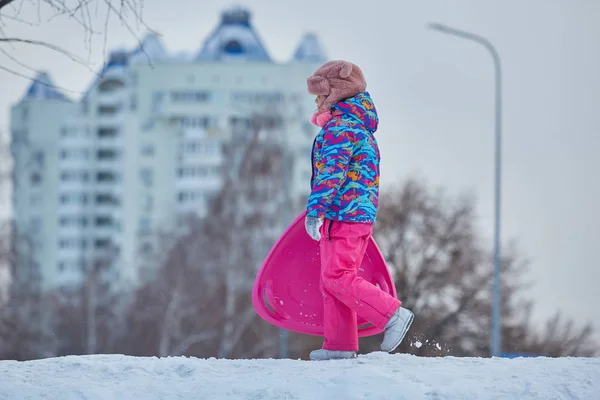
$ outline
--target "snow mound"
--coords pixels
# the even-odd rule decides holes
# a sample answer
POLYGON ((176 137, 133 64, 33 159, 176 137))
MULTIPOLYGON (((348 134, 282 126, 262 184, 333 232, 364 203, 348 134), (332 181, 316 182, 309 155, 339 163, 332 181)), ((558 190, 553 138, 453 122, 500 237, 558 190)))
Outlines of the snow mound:
POLYGON ((0 399, 7 399, 155 399, 305 399, 309 400, 354 399, 488 399, 492 398, 533 399, 597 399, 600 394, 600 358, 549 358, 487 359, 444 357, 446 358, 423 358, 410 355, 390 355, 382 353, 372 353, 353 360, 314 362, 295 360, 225 360, 176 357, 159 359, 113 355, 73 356, 23 362, 0 361, 0 399))

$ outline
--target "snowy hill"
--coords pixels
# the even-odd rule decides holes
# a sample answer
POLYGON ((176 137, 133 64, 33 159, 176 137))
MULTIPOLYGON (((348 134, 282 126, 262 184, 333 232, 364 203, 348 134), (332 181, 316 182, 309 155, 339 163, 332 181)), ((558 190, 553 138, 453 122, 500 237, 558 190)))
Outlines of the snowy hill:
POLYGON ((462 399, 600 399, 600 358, 523 358, 519 359, 421 358, 409 355, 389 355, 382 353, 374 353, 352 360, 321 362, 313 362, 294 360, 225 360, 182 358, 145 358, 116 355, 75 356, 24 362, 0 361, 0 399, 157 399, 305 399, 309 400, 356 399, 462 399))

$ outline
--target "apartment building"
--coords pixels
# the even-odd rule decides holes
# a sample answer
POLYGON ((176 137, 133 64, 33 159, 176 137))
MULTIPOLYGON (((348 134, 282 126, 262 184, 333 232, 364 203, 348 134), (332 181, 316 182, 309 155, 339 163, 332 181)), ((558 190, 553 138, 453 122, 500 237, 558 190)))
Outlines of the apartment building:
MULTIPOLYGON (((11 121, 12 149, 15 164, 13 201, 17 232, 23 235, 21 253, 30 255, 39 269, 44 287, 77 285, 90 262, 110 250, 117 270, 123 281, 135 284, 138 279, 138 269, 144 258, 153 259, 160 246, 157 242, 158 232, 174 229, 179 215, 187 212, 206 213, 206 199, 221 187, 220 167, 223 162, 220 143, 231 139, 236 127, 248 125, 254 114, 271 115, 287 147, 302 160, 308 159, 316 130, 307 120, 314 108, 313 98, 306 93, 305 80, 326 58, 316 36, 310 33, 303 37, 289 60, 277 62, 272 59, 251 22, 251 13, 246 9, 237 7, 224 10, 218 25, 197 52, 186 56, 170 54, 157 36, 149 35, 135 49, 114 51, 100 74, 81 99, 73 100, 60 93, 46 73, 38 76, 20 101, 12 108, 11 121)), ((293 194, 307 193, 311 170, 309 162, 295 165, 291 188, 293 194)))

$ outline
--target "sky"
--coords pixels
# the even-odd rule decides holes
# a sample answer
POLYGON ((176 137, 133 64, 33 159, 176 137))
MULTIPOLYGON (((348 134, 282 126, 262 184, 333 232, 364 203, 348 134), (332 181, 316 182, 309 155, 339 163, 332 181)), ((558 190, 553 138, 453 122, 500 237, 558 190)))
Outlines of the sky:
MULTIPOLYGON (((289 1, 249 0, 238 3, 250 8, 254 25, 272 57, 279 61, 288 61, 304 32, 316 32, 330 58, 349 60, 361 66, 381 118, 378 135, 382 156, 382 190, 413 176, 433 186, 443 186, 451 195, 466 192, 475 194, 480 227, 491 250, 493 237, 494 163, 494 100, 493 63, 481 45, 427 29, 427 23, 437 22, 482 35, 494 43, 501 57, 503 78, 502 244, 515 241, 522 255, 531 262, 530 280, 535 283, 527 295, 536 300, 535 317, 539 322, 559 311, 581 323, 592 322, 600 329, 600 265, 596 251, 600 240, 600 156, 600 70, 600 2, 596 0, 423 0, 418 2, 405 0, 324 2, 320 0, 289 1)), ((24 66, 49 71, 56 84, 69 90, 68 94, 75 97, 88 86, 103 60, 104 49, 131 48, 146 31, 143 25, 133 25, 133 34, 115 20, 108 21, 106 38, 98 34, 89 41, 78 23, 60 17, 48 22, 43 11, 38 23, 37 8, 25 2, 19 18, 34 21, 33 25, 4 19, 2 27, 7 36, 46 40, 85 58, 87 67, 53 51, 22 45, 3 47, 24 66)), ((144 23, 159 33, 170 52, 196 52, 231 2, 179 0, 164 2, 145 0, 143 11, 144 23)), ((0 70, 0 131, 8 130, 9 107, 20 99, 29 81, 0 70)), ((29 76, 35 73, 0 54, 0 65, 29 76)), ((104 17, 93 13, 96 29, 105 32, 104 17)))

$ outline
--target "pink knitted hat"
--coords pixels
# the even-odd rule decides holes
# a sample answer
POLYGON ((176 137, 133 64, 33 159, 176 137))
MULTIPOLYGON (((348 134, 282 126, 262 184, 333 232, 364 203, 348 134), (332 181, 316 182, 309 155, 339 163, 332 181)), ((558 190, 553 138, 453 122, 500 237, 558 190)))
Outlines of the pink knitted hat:
POLYGON ((317 69, 314 74, 307 79, 308 93, 315 95, 322 95, 326 96, 325 100, 319 109, 318 112, 328 111, 332 106, 340 101, 366 91, 366 82, 362 72, 358 66, 348 61, 335 60, 327 62, 317 69))

